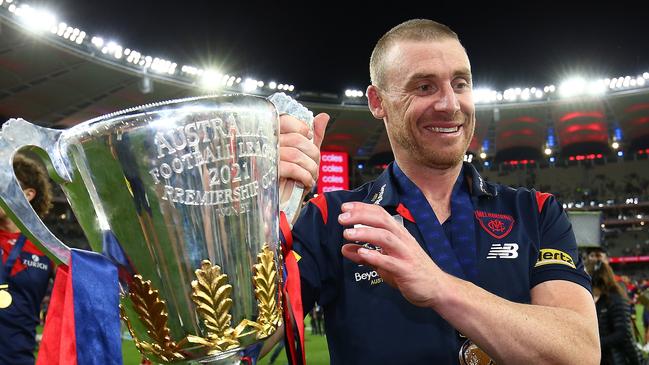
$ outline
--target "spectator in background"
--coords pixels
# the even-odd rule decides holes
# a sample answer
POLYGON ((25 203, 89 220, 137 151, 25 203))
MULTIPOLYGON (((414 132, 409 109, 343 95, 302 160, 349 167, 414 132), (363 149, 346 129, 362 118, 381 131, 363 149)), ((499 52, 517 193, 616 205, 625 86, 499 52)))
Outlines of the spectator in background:
POLYGON ((608 255, 605 249, 601 247, 593 247, 588 249, 587 250, 587 255, 588 261, 602 261, 607 263, 608 264, 609 262, 608 255))
POLYGON ((323 311, 321 306, 316 303, 316 304, 312 310, 311 313, 312 333, 318 335, 324 335, 323 324, 323 311))
POLYGON ((632 330, 631 317, 629 311, 629 301, 625 290, 615 282, 613 271, 608 263, 600 260, 589 260, 586 264, 586 268, 592 279, 592 291, 596 306, 599 328, 602 358, 600 363, 606 365, 641 364, 641 356, 635 342, 632 330))
MULTIPOLYGON (((0 364, 25 365, 34 365, 34 353, 36 345, 36 328, 40 321, 41 304, 46 294, 49 284, 54 272, 52 261, 24 236, 5 212, 0 208, 0 247, 1 251, 0 284, 8 286, 7 290, 12 299, 9 304, 5 301, 0 309, 0 364)), ((38 215, 42 218, 51 207, 51 188, 46 171, 40 164, 18 155, 13 162, 14 170, 25 195, 38 215)))

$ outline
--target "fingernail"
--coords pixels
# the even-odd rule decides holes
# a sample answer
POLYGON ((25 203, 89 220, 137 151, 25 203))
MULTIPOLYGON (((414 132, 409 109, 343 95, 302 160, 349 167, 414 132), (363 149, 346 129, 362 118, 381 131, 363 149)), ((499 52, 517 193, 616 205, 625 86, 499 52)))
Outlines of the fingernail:
POLYGON ((339 215, 339 220, 343 220, 342 221, 346 220, 350 218, 350 213, 343 213, 339 215))
POLYGON ((369 256, 370 254, 369 250, 365 248, 362 247, 357 250, 357 253, 362 256, 369 256))
POLYGON ((348 237, 352 237, 356 236, 357 232, 355 229, 351 228, 350 229, 346 229, 345 232, 348 237))
POLYGON ((309 129, 308 134, 307 132, 307 137, 308 139, 312 139, 314 136, 314 135, 313 131, 309 129))
POLYGON ((304 189, 305 187, 301 182, 297 182, 297 180, 295 184, 296 186, 296 187, 304 189))
POLYGON ((343 204, 342 204, 341 208, 342 210, 346 210, 351 209, 353 205, 351 204, 353 203, 345 203, 343 204))

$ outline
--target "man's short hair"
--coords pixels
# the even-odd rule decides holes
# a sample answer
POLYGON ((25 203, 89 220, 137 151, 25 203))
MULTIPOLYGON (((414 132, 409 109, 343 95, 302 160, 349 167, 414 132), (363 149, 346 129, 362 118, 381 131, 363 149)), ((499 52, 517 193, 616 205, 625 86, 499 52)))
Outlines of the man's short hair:
POLYGON ((44 217, 52 205, 52 190, 48 175, 44 167, 35 161, 24 156, 20 155, 16 155, 13 161, 13 167, 22 189, 33 188, 36 192, 35 196, 30 202, 33 208, 40 217, 44 217))
POLYGON ((437 41, 451 39, 459 41, 457 34, 446 25, 427 19, 413 19, 402 23, 392 28, 379 39, 374 48, 370 58, 370 76, 372 84, 380 87, 384 86, 384 71, 383 67, 384 59, 390 48, 396 42, 405 40, 416 41, 437 41))

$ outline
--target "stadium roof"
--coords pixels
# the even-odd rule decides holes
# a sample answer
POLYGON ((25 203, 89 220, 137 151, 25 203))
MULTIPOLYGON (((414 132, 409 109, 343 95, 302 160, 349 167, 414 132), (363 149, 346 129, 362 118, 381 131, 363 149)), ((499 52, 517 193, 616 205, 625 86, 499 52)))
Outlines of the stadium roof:
MULTIPOLYGON (((129 65, 126 59, 136 53, 118 58, 115 49, 106 51, 108 39, 99 47, 89 33, 84 43, 78 42, 81 31, 58 25, 59 37, 38 35, 27 30, 5 13, 0 18, 2 33, 0 40, 0 118, 21 117, 55 128, 65 128, 103 114, 145 103, 207 93, 194 77, 181 66, 162 59, 155 70, 156 60, 148 60, 147 68, 140 67, 144 59, 129 65), (174 74, 159 71, 178 68, 174 74)), ((471 150, 477 153, 484 150, 491 156, 504 149, 512 149, 518 153, 525 148, 541 153, 548 143, 550 133, 558 141, 556 149, 583 142, 595 142, 607 148, 607 144, 616 138, 618 128, 627 140, 649 139, 649 88, 644 84, 649 74, 607 79, 605 87, 611 94, 605 98, 593 95, 563 100, 545 93, 542 100, 524 98, 526 94, 534 95, 534 89, 505 90, 503 103, 479 105, 476 137, 471 150), (514 97, 517 103, 507 102, 507 91, 514 97)), ((297 89, 292 93, 316 112, 327 111, 332 117, 325 144, 326 149, 347 151, 358 160, 389 154, 390 148, 382 124, 371 117, 362 98, 344 98, 339 90, 332 93, 297 89)), ((361 31, 343 37, 332 31, 331 35, 344 50, 325 52, 334 54, 341 59, 354 53, 346 48, 362 43, 361 31)), ((534 67, 531 63, 512 68, 503 63, 502 74, 525 74, 534 67)), ((158 35, 157 23, 143 17, 141 22, 150 26, 151 39, 170 41, 158 35)), ((334 79, 339 68, 326 68, 331 74, 311 72, 321 79, 334 79)), ((111 17, 98 6, 97 29, 106 27, 99 20, 111 17)), ((221 79, 234 87, 247 83, 231 76, 221 79)), ((117 26, 118 31, 129 28, 129 34, 141 34, 138 29, 117 26)), ((246 32, 240 24, 242 34, 258 32, 252 24, 246 32)), ((184 24, 180 19, 168 32, 172 33, 184 24)), ((489 44, 511 43, 501 39, 490 39, 489 44)), ((263 90, 252 90, 261 94, 271 92, 265 83, 263 90)), ((645 56, 639 56, 629 62, 641 63, 645 56)), ((204 26, 215 27, 219 18, 215 16, 213 22, 204 26)), ((302 77, 299 68, 293 68, 296 78, 302 77)), ((276 37, 285 39, 287 34, 279 31, 276 37)), ((371 31, 379 34, 385 30, 378 27, 371 31)), ((260 41, 256 45, 263 49, 266 42, 260 41)), ((133 14, 138 14, 137 5, 133 5, 133 14)), ((118 17, 112 17, 116 24, 121 24, 118 17)), ((524 53, 527 48, 522 47, 516 52, 524 53)), ((202 28, 198 26, 194 31, 199 33, 202 28)), ((509 61, 509 56, 498 58, 509 61)), ((323 28, 332 28, 328 22, 323 28)), ((119 48, 120 55, 127 50, 119 48)), ((284 49, 277 44, 274 49, 284 49)), ((649 69, 649 59, 644 68, 649 69)), ((638 31, 645 25, 638 24, 638 31)), ((575 56, 572 60, 583 59, 575 56)))

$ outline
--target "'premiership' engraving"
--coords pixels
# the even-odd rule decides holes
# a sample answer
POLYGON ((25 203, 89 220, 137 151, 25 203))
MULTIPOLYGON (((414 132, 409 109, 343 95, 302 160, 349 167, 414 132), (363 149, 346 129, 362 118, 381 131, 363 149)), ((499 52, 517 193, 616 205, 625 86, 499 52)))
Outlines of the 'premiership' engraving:
POLYGON ((275 184, 277 177, 276 156, 276 146, 269 142, 268 135, 262 129, 245 131, 238 126, 235 116, 230 115, 224 120, 218 117, 193 122, 165 131, 156 132, 154 139, 157 154, 153 159, 155 166, 148 170, 154 184, 163 186, 156 190, 162 200, 184 205, 213 206, 219 215, 224 216, 246 214, 251 210, 249 200, 258 196, 261 189, 267 189, 275 184))

